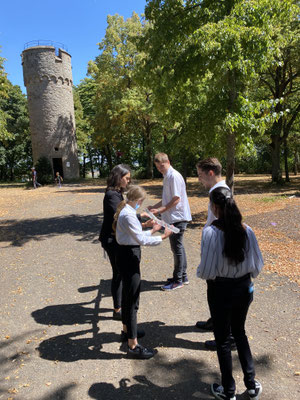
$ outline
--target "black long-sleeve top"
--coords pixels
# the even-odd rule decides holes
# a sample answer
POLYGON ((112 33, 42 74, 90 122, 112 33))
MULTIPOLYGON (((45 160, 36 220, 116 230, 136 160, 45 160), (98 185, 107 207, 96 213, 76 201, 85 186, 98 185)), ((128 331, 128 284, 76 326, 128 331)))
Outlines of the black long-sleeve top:
POLYGON ((100 233, 99 238, 102 244, 102 245, 106 243, 110 240, 115 240, 115 234, 112 228, 112 226, 114 219, 114 215, 119 204, 123 200, 123 196, 121 192, 116 190, 107 190, 104 197, 103 202, 103 213, 104 215, 103 222, 100 233))

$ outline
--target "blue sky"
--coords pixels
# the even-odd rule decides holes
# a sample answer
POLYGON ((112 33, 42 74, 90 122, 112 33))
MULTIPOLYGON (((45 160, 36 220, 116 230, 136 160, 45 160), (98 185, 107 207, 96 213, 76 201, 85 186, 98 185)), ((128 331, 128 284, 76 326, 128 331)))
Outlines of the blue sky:
POLYGON ((20 55, 24 48, 24 44, 33 40, 51 40, 65 44, 72 57, 73 77, 74 84, 77 85, 86 75, 88 61, 94 59, 99 53, 97 45, 105 35, 107 15, 119 14, 127 18, 131 16, 133 11, 139 14, 144 12, 146 0, 22 0, 6 0, 1 3, 0 28, 0 43, 1 49, 0 56, 6 59, 4 66, 10 81, 15 85, 19 85, 24 93, 26 93, 23 83, 23 75, 20 55))

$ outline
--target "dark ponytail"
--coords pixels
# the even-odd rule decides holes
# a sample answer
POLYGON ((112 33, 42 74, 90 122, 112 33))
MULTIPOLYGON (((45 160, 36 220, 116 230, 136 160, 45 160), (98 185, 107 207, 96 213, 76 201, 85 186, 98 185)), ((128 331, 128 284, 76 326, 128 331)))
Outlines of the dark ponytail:
POLYGON ((224 245, 223 254, 232 262, 236 264, 243 262, 245 258, 245 254, 247 238, 247 234, 242 222, 242 216, 229 189, 222 187, 214 189, 210 194, 210 201, 218 208, 219 212, 218 220, 217 220, 212 223, 224 232, 224 245))

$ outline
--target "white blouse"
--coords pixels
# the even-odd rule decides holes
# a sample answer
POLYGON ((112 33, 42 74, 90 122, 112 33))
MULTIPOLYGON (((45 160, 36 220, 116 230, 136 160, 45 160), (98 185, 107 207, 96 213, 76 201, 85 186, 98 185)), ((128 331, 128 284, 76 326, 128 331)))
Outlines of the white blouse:
POLYGON ((238 264, 232 264, 227 257, 223 255, 224 241, 224 232, 213 225, 207 227, 202 231, 201 250, 201 261, 197 269, 197 276, 202 279, 209 280, 215 279, 217 277, 238 278, 250 273, 253 278, 257 277, 263 266, 263 259, 254 233, 252 229, 246 225, 246 230, 248 238, 246 245, 245 258, 243 262, 238 264))
POLYGON ((151 236, 151 231, 143 231, 142 226, 136 215, 136 210, 127 203, 121 211, 118 218, 116 230, 116 239, 119 245, 142 245, 146 246, 149 245, 151 246, 161 244, 162 240, 161 236, 151 236))

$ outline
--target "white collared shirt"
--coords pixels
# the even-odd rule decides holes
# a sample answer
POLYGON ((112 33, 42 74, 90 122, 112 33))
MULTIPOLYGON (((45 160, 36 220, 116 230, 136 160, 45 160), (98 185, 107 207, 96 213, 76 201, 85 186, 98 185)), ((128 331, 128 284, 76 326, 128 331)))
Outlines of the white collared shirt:
POLYGON ((215 279, 217 277, 238 278, 250 273, 255 279, 263 267, 263 260, 261 252, 258 245, 257 240, 253 231, 249 226, 245 225, 248 238, 246 243, 245 258, 243 262, 236 265, 231 263, 227 257, 223 255, 224 243, 224 232, 212 224, 202 231, 201 250, 201 261, 197 269, 197 277, 207 280, 215 279))
MULTIPOLYGON (((206 223, 204 227, 205 228, 211 225, 213 221, 217 219, 213 213, 211 209, 211 205, 209 201, 208 210, 208 214, 206 223)), ((222 187, 226 188, 230 190, 230 189, 226 183, 226 181, 224 180, 222 180, 218 182, 209 190, 209 194, 210 193, 215 189, 218 187, 222 187)))
POLYGON ((136 210, 127 203, 121 211, 118 218, 116 230, 116 239, 119 245, 145 245, 143 246, 151 245, 156 245, 161 244, 162 240, 161 236, 151 236, 151 231, 143 231, 142 226, 136 215, 136 210))
POLYGON ((162 220, 170 224, 182 221, 192 221, 191 213, 186 191, 186 186, 182 175, 171 166, 170 165, 167 172, 164 176, 163 184, 162 205, 164 206, 168 204, 175 196, 180 198, 179 203, 175 206, 162 213, 162 220))

